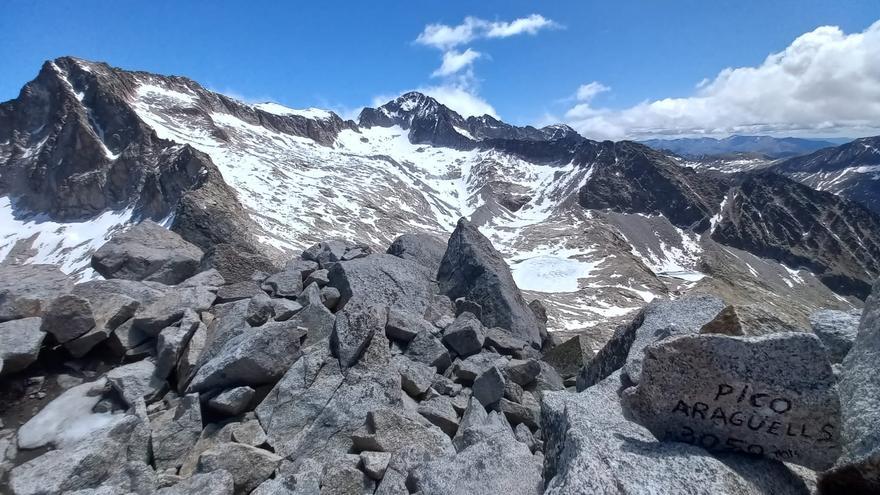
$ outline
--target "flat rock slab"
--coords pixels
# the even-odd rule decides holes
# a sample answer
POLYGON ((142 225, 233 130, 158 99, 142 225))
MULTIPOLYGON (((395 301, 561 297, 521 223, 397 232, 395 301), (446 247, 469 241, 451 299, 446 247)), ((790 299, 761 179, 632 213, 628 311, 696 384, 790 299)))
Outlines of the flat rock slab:
POLYGON ((834 377, 823 347, 815 335, 802 333, 784 333, 751 338, 709 335, 685 336, 660 342, 646 348, 639 386, 624 391, 624 404, 635 421, 645 426, 660 440, 675 440, 700 446, 709 450, 751 453, 820 470, 830 467, 840 454, 840 406, 834 377))

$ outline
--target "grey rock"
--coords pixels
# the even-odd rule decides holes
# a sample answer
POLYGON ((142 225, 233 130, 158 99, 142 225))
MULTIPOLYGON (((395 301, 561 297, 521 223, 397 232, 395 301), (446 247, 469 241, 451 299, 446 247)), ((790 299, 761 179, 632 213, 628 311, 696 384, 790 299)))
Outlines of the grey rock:
POLYGON ((23 370, 37 360, 41 346, 46 334, 41 330, 42 320, 37 316, 0 323, 0 361, 2 365, 0 369, 0 376, 23 370))
POLYGON ((539 333, 542 339, 542 346, 550 341, 550 337, 546 327, 548 320, 547 310, 543 303, 540 300, 536 299, 529 302, 528 306, 538 321, 539 333))
POLYGON ((833 310, 820 310, 810 315, 810 323, 813 331, 820 339, 827 349, 831 363, 841 363, 851 348, 857 336, 861 314, 857 312, 848 312, 833 310))
POLYGON ((450 454, 455 451, 449 437, 423 417, 409 410, 383 407, 371 411, 367 414, 363 423, 352 435, 353 447, 359 451, 372 451, 394 453, 408 446, 417 445, 428 451, 450 454))
POLYGON ((249 280, 242 281, 220 287, 216 295, 216 303, 218 304, 236 301, 243 299, 249 299, 253 296, 264 292, 257 282, 249 280))
POLYGON ((678 442, 658 442, 650 432, 641 426, 626 419, 617 394, 622 385, 619 370, 598 384, 578 394, 567 392, 546 392, 542 398, 542 430, 545 435, 545 461, 546 493, 557 495, 576 493, 600 493, 612 495, 626 495, 643 493, 704 495, 731 494, 764 495, 806 495, 810 493, 801 479, 779 462, 734 454, 714 457, 699 447, 678 442))
POLYGON ((594 355, 589 345, 588 340, 580 336, 576 336, 563 343, 545 352, 542 359, 553 367, 564 378, 575 377, 583 367, 590 362, 594 355))
POLYGON ((286 263, 284 267, 284 271, 299 271, 303 280, 313 272, 320 269, 320 265, 315 261, 307 260, 300 258, 294 258, 286 263))
POLYGON ((514 430, 514 434, 517 440, 527 446, 531 452, 535 451, 537 446, 533 435, 530 429, 529 429, 525 424, 521 423, 516 426, 514 430))
POLYGON ((452 372, 458 381, 468 384, 472 384, 477 377, 493 366, 505 367, 508 363, 506 359, 500 355, 489 352, 485 352, 469 357, 463 360, 457 360, 453 365, 452 372))
POLYGON ((503 398, 499 401, 499 409, 505 416, 508 421, 511 425, 517 425, 524 424, 532 429, 538 429, 540 420, 540 405, 531 393, 525 391, 519 403, 503 398))
POLYGON ((155 466, 158 470, 174 469, 176 471, 183 463, 186 455, 195 444, 199 437, 202 430, 201 411, 198 395, 192 394, 180 398, 177 405, 150 417, 152 447, 155 466))
POLYGON ((456 396, 462 391, 462 385, 455 383, 451 379, 441 375, 433 374, 434 380, 431 384, 430 387, 437 391, 438 393, 452 397, 456 396))
POLYGON ((387 319, 387 308, 380 306, 363 307, 353 304, 344 308, 336 314, 336 319, 330 341, 331 350, 339 360, 342 366, 349 367, 355 364, 359 359, 376 334, 383 334, 387 319))
POLYGON ((401 377, 401 383, 403 390, 413 398, 418 398, 424 394, 432 385, 436 376, 434 368, 423 363, 410 360, 404 356, 398 355, 393 358, 392 362, 399 373, 401 377))
POLYGON ((301 272, 296 270, 285 270, 270 276, 262 282, 261 288, 274 297, 283 297, 294 298, 302 292, 303 288, 303 282, 301 272))
POLYGON ((482 306, 474 301, 470 301, 463 297, 455 299, 454 303, 455 315, 457 317, 464 313, 471 313, 478 319, 482 317, 482 306))
POLYGON ((407 346, 404 355, 410 359, 433 366, 441 373, 447 369, 451 363, 451 358, 446 348, 441 342, 429 332, 425 331, 421 331, 407 346))
POLYGON ((233 416, 237 415, 245 411, 254 398, 255 392, 253 388, 245 386, 225 390, 208 401, 208 406, 212 409, 224 415, 233 416))
MULTIPOLYGON (((207 249, 201 263, 201 269, 207 270, 213 268, 219 271, 227 283, 234 283, 251 280, 254 273, 275 273, 280 270, 280 266, 273 258, 261 253, 256 253, 236 243, 220 242, 222 243, 211 243, 207 249)), ((260 280, 266 278, 265 274, 260 280)))
POLYGON ((73 289, 73 281, 55 265, 33 264, 25 265, 0 265, 0 322, 5 321, 30 317, 42 316, 51 302, 58 297, 69 292, 73 289))
POLYGON ((305 307, 288 320, 293 325, 306 329, 308 333, 303 346, 306 347, 329 338, 333 330, 336 318, 326 307, 321 300, 320 292, 316 284, 311 284, 303 291, 298 300, 305 307))
POLYGON ((256 447, 265 443, 267 439, 267 436, 257 420, 251 420, 242 423, 234 424, 231 429, 231 433, 232 439, 236 442, 256 447))
POLYGON ((326 308, 332 310, 338 306, 341 296, 338 288, 326 286, 321 288, 320 295, 321 299, 323 303, 326 308))
POLYGON ((488 407, 498 402, 504 396, 505 378, 501 371, 497 366, 493 366, 478 376, 473 385, 473 396, 484 406, 488 407))
POLYGON ((468 312, 464 312, 459 315, 451 325, 444 330, 443 335, 442 342, 459 356, 466 357, 480 352, 482 348, 485 338, 485 334, 483 326, 474 314, 468 312))
POLYGON ((540 372, 531 383, 524 386, 525 390, 536 392, 564 390, 564 381, 555 369, 541 359, 538 363, 540 367, 540 372))
POLYGON ((157 335, 159 331, 181 319, 184 313, 188 309, 198 312, 205 311, 210 308, 216 297, 214 293, 204 287, 195 287, 191 288, 174 288, 170 289, 154 302, 141 306, 134 315, 134 327, 153 336, 157 335))
POLYGON ((216 268, 210 268, 196 274, 177 284, 178 287, 205 287, 215 292, 219 290, 220 286, 225 286, 226 282, 221 273, 216 268))
POLYGON ((96 271, 106 278, 115 278, 152 281, 173 285, 182 282, 193 275, 198 271, 203 253, 198 247, 186 241, 178 235, 149 220, 145 220, 126 231, 115 235, 93 254, 91 264, 96 271))
POLYGON ((337 307, 341 308, 353 301, 363 305, 385 305, 395 309, 403 309, 419 314, 423 314, 433 297, 435 285, 431 276, 423 266, 397 257, 385 254, 379 254, 335 264, 329 271, 329 286, 337 288, 341 294, 337 307))
POLYGON ((274 316, 274 306, 271 299, 264 293, 257 294, 250 298, 248 307, 246 320, 248 324, 254 327, 261 326, 274 316))
POLYGON ((229 472, 232 476, 235 489, 235 493, 249 493, 272 474, 280 463, 282 458, 268 451, 239 443, 225 443, 216 446, 202 453, 198 462, 198 472, 205 473, 221 470, 229 472))
POLYGON ((43 322, 43 331, 52 335, 57 343, 64 343, 74 339, 86 333, 95 326, 95 322, 89 301, 83 297, 72 294, 64 294, 51 302, 46 310, 43 322))
POLYGON ((391 459, 391 453, 382 452, 363 451, 360 455, 363 468, 365 474, 374 480, 379 481, 384 477, 386 470, 391 459))
POLYGON ((155 372, 156 368, 154 363, 147 359, 114 368, 108 371, 105 376, 110 384, 119 394, 129 407, 133 407, 141 400, 151 402, 159 397, 166 387, 164 380, 156 377, 155 372))
POLYGON ((819 486, 831 493, 870 493, 880 491, 880 432, 876 427, 880 414, 880 376, 877 372, 878 355, 880 355, 880 283, 875 283, 872 293, 865 305, 855 342, 843 361, 839 391, 842 413, 842 453, 833 469, 822 476, 819 486))
POLYGON ((138 495, 153 495, 156 489, 157 479, 155 471, 146 462, 134 462, 120 463, 119 467, 111 473, 98 487, 86 488, 64 492, 65 495, 116 495, 120 493, 130 493, 138 495))
POLYGON ((188 477, 192 475, 196 472, 198 465, 198 461, 201 454, 215 447, 232 441, 232 428, 238 423, 210 423, 204 428, 195 444, 187 454, 179 471, 179 476, 188 477))
POLYGON ((323 287, 329 283, 328 270, 324 269, 316 270, 309 274, 304 281, 304 285, 307 286, 312 283, 316 283, 319 287, 323 287))
POLYGON ((186 345, 178 358, 176 369, 177 383, 177 389, 179 393, 183 393, 198 369, 198 362, 207 340, 207 327, 204 323, 200 323, 190 337, 186 345))
POLYGON ((234 480, 232 476, 228 471, 222 470, 216 470, 209 473, 203 473, 195 474, 188 478, 184 478, 177 483, 171 486, 159 489, 156 495, 200 495, 204 494, 217 495, 233 495, 234 491, 234 480))
POLYGON ((523 399, 523 394, 526 393, 521 386, 511 380, 506 380, 505 383, 503 397, 509 400, 517 403, 521 403, 523 399))
POLYGON ((290 319, 300 311, 303 309, 303 305, 299 302, 281 298, 271 299, 271 303, 275 321, 286 321, 290 319))
POLYGON ((344 454, 327 461, 323 467, 321 479, 321 494, 332 495, 372 495, 376 488, 375 480, 369 477, 359 468, 360 456, 352 454, 344 454))
POLYGON ((790 332, 803 331, 797 325, 785 321, 774 314, 756 305, 729 305, 717 314, 714 319, 701 328, 700 333, 719 334, 733 336, 757 336, 783 332, 790 332))
POLYGON ((160 332, 156 340, 156 348, 157 352, 155 376, 166 380, 177 367, 180 356, 184 351, 191 337, 202 323, 198 315, 193 310, 186 310, 180 322, 175 326, 167 327, 160 332))
POLYGON ((322 267, 327 264, 342 261, 345 254, 348 249, 353 246, 348 242, 340 240, 329 240, 317 243, 302 252, 302 257, 304 260, 316 262, 322 267))
POLYGON ((437 396, 421 403, 418 407, 417 412, 426 418, 433 424, 439 427, 445 433, 451 437, 454 436, 458 428, 459 420, 450 398, 445 396, 437 396))
POLYGON ((503 329, 498 327, 494 327, 486 330, 485 337, 485 346, 490 347, 502 354, 512 356, 528 347, 529 343, 512 335, 503 329))
POLYGON ((638 386, 625 391, 624 406, 636 421, 648 428, 661 440, 675 440, 694 444, 710 450, 748 452, 817 469, 826 469, 832 465, 840 453, 840 407, 833 374, 822 345, 815 335, 804 333, 782 333, 750 338, 712 335, 685 336, 660 342, 645 349, 642 378, 638 386))
POLYGON ((513 279, 507 264, 488 239, 482 235, 474 225, 462 217, 451 237, 437 276, 441 291, 453 300, 462 297, 482 305, 482 323, 487 327, 500 327, 509 330, 511 334, 528 342, 536 347, 540 347, 542 340, 538 320, 523 298, 513 279))
POLYGON ((301 355, 300 344, 305 335, 301 329, 288 322, 270 322, 261 327, 244 332, 230 339, 216 355, 199 368, 186 390, 192 392, 201 392, 216 388, 235 386, 251 386, 272 383, 279 379, 301 355))
POLYGON ((395 256, 415 262, 428 268, 431 274, 436 275, 446 250, 446 243, 441 239, 430 234, 422 233, 413 233, 411 234, 404 234, 396 238, 388 248, 387 253, 395 256))
POLYGON ((417 335, 423 331, 430 334, 435 331, 431 324, 422 317, 406 310, 391 308, 388 315, 388 321, 385 330, 386 335, 390 338, 403 343, 408 343, 417 335))
POLYGON ((643 324, 647 311, 652 307, 650 302, 649 305, 637 312, 633 319, 616 327, 612 336, 587 364, 581 369, 576 378, 576 387, 579 392, 603 380, 624 366, 638 329, 643 324))
POLYGON ((526 360, 510 360, 505 369, 505 373, 508 379, 522 386, 527 386, 533 383, 542 372, 542 368, 540 362, 534 359, 526 360))
POLYGON ((124 356, 131 351, 148 341, 153 337, 148 334, 135 328, 133 319, 130 319, 117 327, 108 337, 106 341, 108 347, 115 356, 124 356))

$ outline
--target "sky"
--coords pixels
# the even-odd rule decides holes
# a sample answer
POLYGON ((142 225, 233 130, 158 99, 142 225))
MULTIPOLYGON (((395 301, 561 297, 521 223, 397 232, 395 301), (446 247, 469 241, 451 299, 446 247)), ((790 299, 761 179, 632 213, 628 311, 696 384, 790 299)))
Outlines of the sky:
POLYGON ((274 101, 294 108, 317 107, 331 110, 353 119, 361 107, 378 105, 408 90, 421 90, 465 115, 491 114, 511 123, 538 125, 562 122, 595 139, 766 134, 782 136, 855 137, 880 134, 880 0, 713 0, 646 0, 533 2, 512 0, 461 1, 293 2, 152 1, 146 2, 6 0, 0 22, 0 102, 16 97, 22 85, 34 77, 43 61, 68 54, 120 67, 189 77, 209 88, 249 102, 274 101))

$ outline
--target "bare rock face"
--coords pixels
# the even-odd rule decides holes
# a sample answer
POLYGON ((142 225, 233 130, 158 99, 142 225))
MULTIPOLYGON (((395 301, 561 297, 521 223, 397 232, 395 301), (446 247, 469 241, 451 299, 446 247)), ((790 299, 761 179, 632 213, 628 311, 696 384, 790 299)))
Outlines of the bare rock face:
POLYGON ((186 241, 178 235, 147 219, 127 231, 115 236, 95 252, 92 259, 92 267, 106 278, 118 278, 143 281, 153 281, 171 285, 182 282, 193 275, 198 271, 203 253, 198 247, 186 241))
POLYGON ((816 336, 804 333, 781 333, 761 337, 741 338, 711 335, 685 336, 660 342, 646 348, 639 386, 625 390, 623 406, 632 413, 634 420, 645 426, 661 440, 677 440, 715 451, 751 453, 820 470, 830 467, 840 454, 840 406, 833 374, 823 346, 816 336))
POLYGON ((538 321, 534 313, 523 298, 512 277, 509 267, 487 238, 482 235, 474 225, 464 219, 460 219, 451 237, 437 276, 441 291, 453 300, 463 297, 482 306, 481 322, 487 327, 500 327, 508 330, 511 334, 528 342, 539 348, 542 342, 538 321))
POLYGON ((32 264, 34 265, 0 265, 0 321, 4 321, 36 316, 43 316, 49 305, 56 298, 73 290, 73 281, 59 269, 52 265, 32 264))
POLYGON ((41 319, 37 317, 31 317, 0 323, 0 375, 8 374, 22 370, 37 360, 42 343, 46 335, 41 329, 41 319))
POLYGON ((710 322, 706 324, 700 329, 700 333, 707 334, 719 334, 733 336, 757 336, 783 332, 803 331, 795 325, 785 321, 768 311, 754 305, 744 305, 742 306, 727 306, 710 322))

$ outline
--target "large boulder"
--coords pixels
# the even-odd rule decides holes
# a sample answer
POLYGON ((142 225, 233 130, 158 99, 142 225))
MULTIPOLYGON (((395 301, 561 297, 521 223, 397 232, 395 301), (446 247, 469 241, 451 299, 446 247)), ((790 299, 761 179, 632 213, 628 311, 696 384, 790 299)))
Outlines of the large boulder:
POLYGON ((231 474, 236 493, 248 494, 269 477, 281 462, 282 458, 266 450, 238 443, 229 442, 218 445, 202 453, 199 459, 197 469, 199 473, 208 473, 218 471, 225 471, 231 474))
POLYGON ((262 253, 257 253, 248 248, 232 243, 212 244, 205 254, 201 262, 201 269, 205 270, 213 268, 219 272, 228 284, 250 281, 255 272, 276 273, 281 269, 280 263, 262 253))
POLYGON ((775 333, 804 331, 796 323, 789 322, 777 315, 757 305, 729 305, 717 314, 714 319, 701 328, 700 333, 736 336, 757 336, 775 333))
POLYGON ((46 334, 41 329, 42 322, 40 317, 31 317, 0 323, 0 376, 23 370, 37 360, 41 346, 46 334))
POLYGON ((696 495, 810 495, 808 487, 782 463, 733 453, 718 458, 696 446, 678 442, 659 442, 647 429, 626 419, 617 394, 622 385, 619 371, 582 393, 548 392, 542 396, 542 430, 545 434, 545 458, 546 493, 557 495, 576 493, 600 493, 610 495, 629 495, 645 493, 669 495, 685 494, 696 495))
POLYGON ((94 253, 91 262, 93 269, 106 278, 118 278, 132 280, 153 281, 171 285, 178 284, 198 272, 203 252, 196 246, 186 241, 177 234, 149 220, 145 220, 126 231, 114 236, 94 253))
POLYGON ((387 320, 387 308, 380 306, 363 307, 359 305, 351 304, 336 314, 334 329, 330 337, 330 344, 332 352, 339 360, 342 366, 349 367, 355 364, 359 359, 376 334, 383 334, 387 320))
POLYGON ((410 234, 404 234, 396 238, 388 248, 387 253, 395 256, 415 262, 428 268, 432 275, 436 275, 438 271, 446 250, 446 243, 441 239, 431 234, 423 233, 414 233, 410 234))
POLYGON ((873 292, 866 302, 855 342, 843 361, 839 389, 842 412, 842 454, 833 469, 822 477, 821 486, 830 493, 880 493, 880 430, 877 426, 880 421, 880 374, 877 367, 880 362, 880 282, 874 284, 873 292))
POLYGON ((472 224, 462 217, 450 238, 437 277, 441 292, 453 300, 463 297, 482 306, 481 322, 487 327, 500 327, 508 330, 515 336, 527 341, 535 347, 540 347, 542 343, 540 325, 534 313, 523 298, 513 279, 509 267, 487 238, 472 224))
POLYGON ((187 454, 197 441, 202 430, 201 408, 198 395, 192 394, 180 398, 177 404, 150 417, 151 437, 154 463, 157 469, 161 471, 172 469, 176 470, 182 465, 187 454))
POLYGON ((810 323, 813 331, 822 341, 826 348, 832 363, 841 363, 851 348, 857 337, 861 313, 856 311, 820 310, 810 315, 810 323))
POLYGON ((709 450, 743 452, 806 466, 812 469, 826 469, 832 465, 840 453, 840 406, 833 373, 821 342, 815 335, 799 332, 774 334, 752 338, 711 335, 684 336, 659 342, 645 349, 641 379, 637 387, 627 389, 624 394, 624 406, 635 420, 650 430, 661 440, 675 440, 700 446, 709 450))
POLYGON ((431 276, 426 268, 416 263, 386 254, 379 254, 333 264, 329 274, 329 286, 338 289, 341 295, 336 308, 341 310, 346 304, 357 303, 366 306, 377 304, 413 312, 417 314, 423 314, 433 299, 435 287, 431 276))
POLYGON ((463 312, 443 332, 442 342, 457 355, 461 357, 465 357, 479 353, 483 346, 485 339, 485 330, 483 326, 474 314, 467 312, 463 312))
POLYGON ((134 315, 134 327, 153 336, 157 335, 163 329, 173 324, 181 319, 186 311, 190 310, 198 312, 205 311, 210 308, 216 297, 214 293, 205 287, 175 288, 167 289, 158 299, 150 303, 140 306, 134 315))
POLYGON ((54 265, 29 264, 27 265, 0 265, 0 322, 5 321, 43 315, 50 303, 56 298, 71 291, 74 285, 70 278, 54 265))

